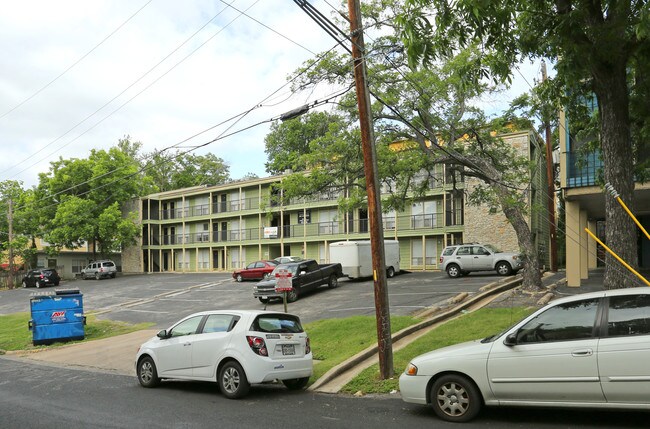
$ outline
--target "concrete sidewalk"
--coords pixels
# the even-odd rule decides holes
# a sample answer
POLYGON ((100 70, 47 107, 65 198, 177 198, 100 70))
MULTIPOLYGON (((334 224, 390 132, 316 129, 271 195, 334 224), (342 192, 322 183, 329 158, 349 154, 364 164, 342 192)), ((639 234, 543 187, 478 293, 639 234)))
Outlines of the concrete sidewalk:
POLYGON ((142 330, 114 337, 63 346, 52 349, 24 352, 9 352, 6 357, 23 359, 55 366, 61 366, 126 375, 135 376, 135 357, 140 345, 150 338, 156 335, 157 330, 142 330))

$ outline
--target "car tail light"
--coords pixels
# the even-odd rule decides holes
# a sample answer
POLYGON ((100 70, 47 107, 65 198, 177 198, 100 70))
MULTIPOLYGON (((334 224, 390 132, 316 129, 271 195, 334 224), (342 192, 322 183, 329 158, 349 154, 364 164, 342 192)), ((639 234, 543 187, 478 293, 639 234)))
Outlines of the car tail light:
POLYGON ((309 354, 311 351, 310 340, 307 336, 306 341, 305 350, 305 354, 309 354))
POLYGON ((44 274, 40 273, 42 274, 39 275, 40 279, 44 279, 45 278, 44 274))
POLYGON ((440 263, 443 263, 444 258, 441 256, 439 259, 440 263))
POLYGON ((247 336, 248 343, 252 350, 257 354, 261 356, 268 356, 268 351, 264 339, 260 337, 254 336, 247 336))

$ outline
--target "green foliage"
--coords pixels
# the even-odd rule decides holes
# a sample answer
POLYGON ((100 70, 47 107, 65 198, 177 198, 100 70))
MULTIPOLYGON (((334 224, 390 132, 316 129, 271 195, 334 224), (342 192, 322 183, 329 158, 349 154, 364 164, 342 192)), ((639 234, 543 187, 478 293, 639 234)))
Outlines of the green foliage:
POLYGON ((133 242, 139 231, 134 215, 126 215, 123 220, 120 208, 127 202, 152 192, 154 188, 152 179, 145 175, 139 161, 135 156, 140 143, 132 143, 127 139, 122 139, 118 144, 107 151, 92 149, 88 159, 62 159, 52 162, 48 173, 41 173, 38 187, 34 191, 33 196, 26 200, 26 207, 33 208, 39 224, 29 224, 30 235, 44 237, 51 245, 49 251, 55 253, 63 248, 76 248, 88 242, 96 245, 95 250, 104 255, 108 255, 133 242))
POLYGON ((229 179, 229 167, 222 159, 211 153, 200 155, 181 151, 169 152, 156 152, 147 156, 149 160, 145 167, 146 174, 156 186, 157 190, 162 192, 172 190, 202 185, 211 186, 226 183, 229 179))
POLYGON ((399 376, 411 359, 424 353, 444 347, 493 335, 505 329, 532 312, 532 309, 515 307, 517 308, 484 308, 450 321, 440 326, 393 354, 394 360, 395 377, 388 380, 381 380, 378 364, 373 365, 363 371, 355 378, 343 387, 342 391, 348 393, 355 393, 360 391, 366 394, 371 393, 388 393, 399 388, 398 381, 399 376))

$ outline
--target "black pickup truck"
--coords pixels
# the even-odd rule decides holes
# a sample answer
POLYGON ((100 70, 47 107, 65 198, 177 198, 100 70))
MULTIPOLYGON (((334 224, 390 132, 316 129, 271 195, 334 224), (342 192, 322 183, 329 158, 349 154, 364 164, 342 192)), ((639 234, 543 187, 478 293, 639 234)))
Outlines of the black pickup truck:
POLYGON ((281 264, 277 265, 268 280, 264 280, 256 284, 253 291, 253 296, 258 299, 263 303, 267 303, 270 299, 277 298, 282 298, 282 293, 275 292, 276 282, 275 274, 280 270, 286 269, 291 273, 292 285, 292 290, 287 292, 287 301, 292 302, 296 301, 302 292, 315 289, 322 285, 328 285, 329 289, 338 287, 338 278, 343 276, 341 263, 320 265, 314 260, 301 260, 303 261, 281 264))

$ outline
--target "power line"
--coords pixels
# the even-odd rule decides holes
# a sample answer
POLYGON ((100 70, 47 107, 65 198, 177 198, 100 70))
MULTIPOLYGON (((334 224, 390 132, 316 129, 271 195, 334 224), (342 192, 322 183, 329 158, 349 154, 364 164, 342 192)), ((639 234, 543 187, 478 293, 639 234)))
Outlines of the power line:
POLYGON ((78 64, 81 62, 110 38, 154 0, 149 0, 134 13, 116 28, 97 44, 73 63, 57 76, 19 103, 1 115, 0 118, 1 119, 8 115, 35 97, 59 79, 78 64))
MULTIPOLYGON (((157 63, 110 100, 104 104, 64 133, 16 165, 20 165, 45 149, 58 141, 73 131, 102 110, 134 86, 180 49, 198 34, 202 30, 224 12, 228 8, 224 8, 208 20, 197 30, 157 63)), ((52 152, 30 164, 15 174, 14 177, 28 170, 40 162, 67 146, 81 137, 118 111, 123 107, 156 83, 206 44, 206 43, 214 38, 241 16, 239 14, 223 27, 165 72, 153 81, 143 89, 109 114, 94 124, 72 140, 59 147, 52 152)), ((15 167, 10 167, 0 173, 1 175, 15 167)), ((247 10, 251 8, 260 1, 256 0, 247 10)))

